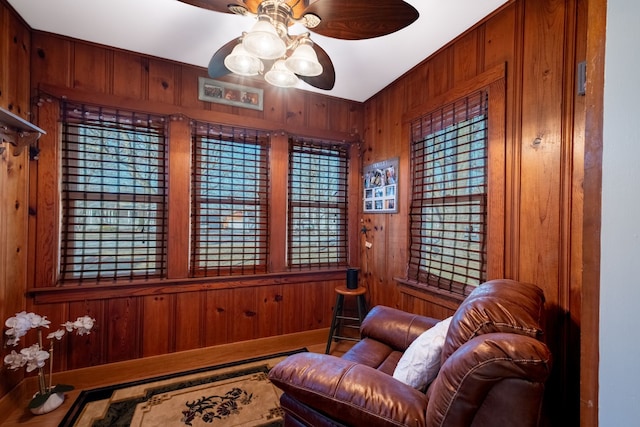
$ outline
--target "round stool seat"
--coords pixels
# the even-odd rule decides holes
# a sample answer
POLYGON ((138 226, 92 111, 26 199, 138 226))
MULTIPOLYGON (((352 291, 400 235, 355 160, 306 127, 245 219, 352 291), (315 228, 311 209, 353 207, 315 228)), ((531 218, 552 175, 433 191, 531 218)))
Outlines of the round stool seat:
POLYGON ((345 285, 340 285, 335 288, 335 291, 339 294, 347 296, 355 296, 362 295, 366 293, 367 289, 363 287, 359 287, 355 289, 350 289, 345 285))

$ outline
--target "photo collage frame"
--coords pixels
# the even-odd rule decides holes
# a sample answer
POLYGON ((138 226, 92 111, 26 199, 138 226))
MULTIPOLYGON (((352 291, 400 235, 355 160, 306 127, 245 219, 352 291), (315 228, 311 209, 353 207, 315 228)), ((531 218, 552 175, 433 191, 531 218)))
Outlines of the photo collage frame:
POLYGON ((397 201, 398 189, 398 168, 399 158, 395 158, 371 164, 363 169, 363 189, 364 193, 363 202, 363 211, 366 213, 397 213, 398 209, 397 201))

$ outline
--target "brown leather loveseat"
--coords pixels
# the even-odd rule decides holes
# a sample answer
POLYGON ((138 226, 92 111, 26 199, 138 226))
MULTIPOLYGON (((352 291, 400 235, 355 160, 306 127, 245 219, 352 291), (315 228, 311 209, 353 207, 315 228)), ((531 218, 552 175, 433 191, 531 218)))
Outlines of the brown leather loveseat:
POLYGON ((460 306, 450 321, 440 352, 440 366, 436 376, 424 392, 394 378, 393 373, 399 361, 412 342, 440 321, 382 306, 373 307, 361 326, 362 339, 340 358, 326 354, 300 353, 289 357, 274 367, 269 374, 270 380, 283 391, 281 402, 287 426, 457 426, 488 426, 492 427, 535 426, 540 425, 545 384, 551 369, 551 353, 541 340, 544 311, 544 294, 536 285, 501 279, 487 282, 474 290, 460 306))

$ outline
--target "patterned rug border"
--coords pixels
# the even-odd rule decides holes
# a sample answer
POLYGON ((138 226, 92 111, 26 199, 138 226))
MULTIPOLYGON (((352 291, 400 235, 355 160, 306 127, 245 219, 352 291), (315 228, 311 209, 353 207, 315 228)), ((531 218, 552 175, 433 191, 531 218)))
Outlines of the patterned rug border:
POLYGON ((278 353, 216 365, 210 366, 159 376, 138 380, 92 389, 82 391, 77 398, 59 425, 59 427, 69 427, 75 424, 85 405, 90 402, 109 398, 117 390, 128 388, 158 381, 168 380, 185 376, 237 366, 253 363, 280 357, 284 357, 299 353, 309 351, 305 348, 301 348, 295 350, 278 353))

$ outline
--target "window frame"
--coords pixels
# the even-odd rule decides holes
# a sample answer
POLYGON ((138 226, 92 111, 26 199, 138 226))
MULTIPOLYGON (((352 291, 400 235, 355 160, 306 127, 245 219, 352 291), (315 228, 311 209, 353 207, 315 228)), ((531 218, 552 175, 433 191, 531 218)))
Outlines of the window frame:
POLYGON ((190 277, 206 277, 244 275, 268 272, 269 259, 270 201, 270 170, 269 165, 270 133, 266 131, 236 127, 198 121, 193 123, 192 130, 191 204, 192 210, 190 229, 191 236, 190 265, 190 277), (246 164, 253 164, 256 169, 246 170, 247 177, 253 174, 261 177, 256 186, 250 182, 241 187, 247 192, 262 191, 262 197, 237 197, 237 187, 232 188, 233 194, 221 194, 207 198, 198 194, 197 187, 205 182, 201 177, 203 170, 199 168, 200 160, 204 156, 200 150, 215 150, 203 146, 210 143, 228 147, 230 150, 221 150, 217 159, 226 159, 231 162, 217 169, 213 166, 217 171, 233 175, 233 183, 242 185, 247 179, 243 173, 246 164), (205 237, 230 251, 230 265, 210 259, 213 253, 205 253, 205 266, 198 252, 198 237, 204 237, 199 231, 199 208, 203 203, 234 206, 241 208, 220 216, 217 220, 205 222, 209 225, 222 231, 208 233, 205 237), (236 244, 239 237, 245 236, 244 227, 237 228, 237 224, 244 225, 244 221, 235 221, 238 212, 244 213, 249 205, 259 207, 256 229, 260 232, 252 251, 250 245, 236 244), (254 149, 258 155, 247 154, 240 159, 236 158, 242 146, 246 145, 249 150, 254 149), (239 265, 240 258, 255 256, 258 262, 239 265), (230 230, 231 238, 224 242, 222 230, 230 230), (241 160, 239 173, 233 160, 241 160))
MULTIPOLYGON (((403 123, 407 142, 411 139, 411 122, 421 116, 475 92, 482 90, 487 91, 489 108, 488 125, 488 174, 486 244, 487 251, 486 266, 486 279, 513 277, 513 263, 517 256, 515 246, 506 246, 506 234, 512 232, 514 224, 507 223, 506 209, 516 209, 517 200, 512 197, 513 192, 507 186, 506 176, 510 173, 508 158, 513 155, 513 149, 507 145, 506 119, 507 115, 506 96, 506 64, 499 64, 469 80, 457 83, 454 88, 439 95, 431 97, 422 104, 403 114, 403 123)), ((406 272, 403 276, 394 277, 401 286, 400 291, 414 296, 412 289, 422 293, 431 301, 455 309, 457 303, 465 298, 473 288, 468 288, 462 294, 443 289, 409 278, 406 272)), ((407 236, 407 250, 409 250, 409 240, 407 236)), ((407 224, 407 233, 411 232, 407 224)))
MULTIPOLYGON (((351 186, 349 181, 351 154, 349 145, 335 141, 290 136, 289 141, 289 162, 287 210, 287 264, 289 269, 294 270, 322 268, 333 268, 346 267, 349 262, 349 213, 351 186), (311 253, 313 249, 317 249, 318 254, 327 254, 327 249, 323 247, 318 237, 307 239, 309 246, 307 251, 295 243, 296 235, 294 214, 297 210, 307 208, 310 214, 312 208, 317 210, 322 209, 335 212, 340 216, 335 228, 340 231, 340 236, 337 241, 335 256, 330 255, 313 257, 311 253), (333 160, 338 162, 335 167, 344 168, 344 176, 339 177, 330 185, 337 195, 335 197, 319 200, 308 192, 297 197, 292 196, 298 187, 301 191, 312 190, 311 186, 301 186, 302 179, 293 177, 306 166, 314 167, 308 157, 300 167, 295 167, 294 159, 304 153, 314 156, 319 156, 327 159, 322 163, 327 167, 333 160)), ((320 221, 320 225, 332 228, 328 221, 315 217, 315 221, 320 221)))
MULTIPOLYGON (((286 229, 288 136, 292 134, 344 142, 350 146, 350 167, 349 184, 350 198, 358 197, 361 141, 358 134, 329 130, 302 129, 294 125, 281 127, 283 123, 252 117, 221 114, 194 107, 181 107, 177 113, 174 105, 158 103, 143 103, 116 95, 109 95, 51 86, 46 89, 47 101, 37 105, 38 124, 49 131, 39 139, 38 144, 41 148, 37 165, 32 176, 34 187, 34 209, 38 209, 30 228, 33 232, 34 244, 29 256, 34 266, 30 292, 36 303, 51 303, 94 300, 115 297, 121 298, 179 292, 191 292, 210 289, 226 289, 293 281, 304 283, 316 280, 343 280, 345 267, 316 269, 290 270, 286 264, 286 229), (171 243, 167 249, 167 274, 165 278, 135 279, 96 283, 88 286, 59 282, 61 207, 60 157, 61 143, 60 107, 64 100, 108 107, 117 106, 122 109, 167 117, 168 157, 168 200, 168 233, 171 243), (270 257, 268 272, 241 276, 189 277, 189 251, 181 248, 190 248, 190 189, 191 135, 190 128, 192 120, 216 122, 232 126, 262 129, 271 132, 270 167, 272 174, 271 182, 270 233, 270 257)), ((357 267, 358 243, 358 204, 349 204, 349 258, 357 267)))
POLYGON ((61 192, 60 259, 57 283, 95 284, 107 281, 126 281, 166 277, 167 267, 167 165, 168 159, 166 118, 161 115, 137 112, 116 107, 102 107, 86 103, 62 101, 60 109, 61 119, 61 192), (100 201, 109 204, 154 204, 156 209, 130 208, 124 211, 118 206, 110 208, 106 205, 94 207, 116 215, 104 215, 94 222, 83 211, 92 210, 88 207, 81 208, 82 201, 90 205, 100 201), (126 212, 126 218, 144 219, 143 214, 154 215, 155 221, 140 230, 141 234, 137 236, 126 232, 129 220, 113 222, 109 217, 125 218, 120 212, 126 212), (111 153, 107 149, 95 151, 94 160, 105 166, 97 169, 83 163, 91 161, 91 146, 99 146, 95 142, 109 142, 112 149, 125 151, 123 156, 121 152, 111 153), (127 255, 127 241, 132 254, 137 253, 139 258, 146 258, 151 267, 146 269, 136 267, 135 262, 123 260, 127 255), (109 240, 98 239, 98 255, 92 255, 84 250, 92 252, 90 236, 101 236, 114 234, 113 249, 108 245, 109 240), (135 171, 146 166, 147 179, 127 178, 131 170, 135 171), (156 190, 154 194, 139 194, 141 182, 156 190), (78 256, 84 260, 79 264, 96 267, 73 271, 78 256), (85 229, 92 221, 100 230, 92 232, 85 229), (86 263, 86 257, 93 258, 99 257, 95 263, 86 263), (121 169, 128 170, 126 165, 130 165, 128 173, 121 177, 121 169), (104 162, 104 157, 112 159, 111 166, 104 162), (139 161, 140 157, 150 160, 148 164, 139 161), (79 234, 74 228, 86 226, 79 234), (146 247, 146 254, 140 255, 140 250, 146 247), (156 150, 148 150, 152 145, 158 145, 156 150), (104 251, 114 251, 110 257, 104 251), (136 155, 141 151, 147 155, 141 156, 136 155), (123 238, 128 234, 132 235, 129 239, 123 238), (131 269, 123 268, 130 263, 131 269), (92 169, 100 173, 91 173, 92 169), (151 142, 147 138, 158 141, 151 142))
POLYGON ((488 176, 488 96, 486 91, 478 91, 428 113, 411 122, 411 145, 412 183, 411 202, 409 212, 410 243, 408 273, 409 278, 451 292, 463 295, 469 293, 468 288, 473 288, 486 280, 486 223, 488 176), (433 236, 438 237, 431 242, 433 236))

